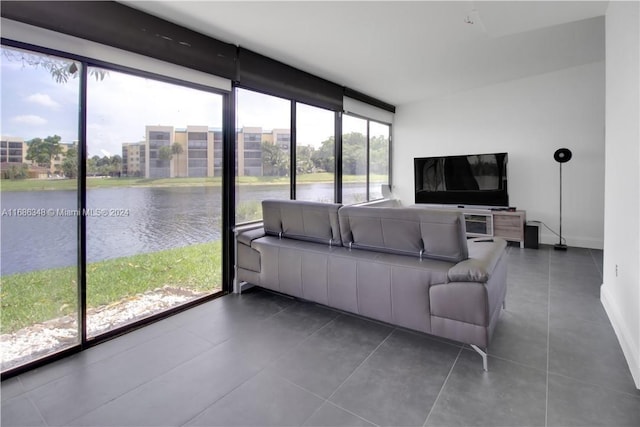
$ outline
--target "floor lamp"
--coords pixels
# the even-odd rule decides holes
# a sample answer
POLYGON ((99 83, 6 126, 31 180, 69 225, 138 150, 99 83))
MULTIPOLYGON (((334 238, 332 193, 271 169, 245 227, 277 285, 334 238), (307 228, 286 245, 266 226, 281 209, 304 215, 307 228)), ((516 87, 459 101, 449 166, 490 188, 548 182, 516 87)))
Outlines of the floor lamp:
POLYGON ((572 153, 569 149, 565 148, 561 148, 556 150, 554 154, 554 158, 559 164, 559 187, 560 191, 559 210, 560 227, 559 236, 559 240, 558 244, 554 245, 554 250, 567 250, 567 245, 563 243, 562 232, 562 164, 568 162, 572 157, 572 153))

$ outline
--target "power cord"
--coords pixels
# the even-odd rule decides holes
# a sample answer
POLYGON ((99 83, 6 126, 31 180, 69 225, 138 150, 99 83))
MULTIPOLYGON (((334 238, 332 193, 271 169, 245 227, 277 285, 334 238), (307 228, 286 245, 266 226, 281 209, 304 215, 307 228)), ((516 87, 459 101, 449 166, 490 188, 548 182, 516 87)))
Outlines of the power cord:
POLYGON ((560 243, 564 245, 566 245, 566 239, 563 237, 562 237, 556 232, 548 226, 543 222, 538 220, 527 220, 527 222, 540 224, 542 225, 551 232, 560 238, 560 243))

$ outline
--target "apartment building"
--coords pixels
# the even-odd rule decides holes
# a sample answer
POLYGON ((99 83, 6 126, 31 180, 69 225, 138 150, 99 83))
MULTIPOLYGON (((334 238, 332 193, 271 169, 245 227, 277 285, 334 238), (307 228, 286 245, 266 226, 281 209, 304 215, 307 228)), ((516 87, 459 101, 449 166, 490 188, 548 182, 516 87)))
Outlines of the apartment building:
MULTIPOLYGON (((171 126, 146 126, 146 141, 122 144, 122 157, 123 161, 122 172, 124 176, 143 176, 147 178, 190 177, 205 177, 222 176, 222 129, 210 129, 206 126, 191 125, 184 128, 175 128, 171 126)), ((260 127, 244 127, 237 130, 237 167, 239 176, 261 176, 268 171, 264 171, 262 143, 273 144, 285 153, 289 153, 291 137, 289 129, 278 129, 264 130, 260 127)))
POLYGON ((145 175, 146 165, 146 146, 145 142, 139 142, 137 143, 122 143, 122 175, 125 176, 137 177, 145 175))
POLYGON ((0 163, 24 163, 27 151, 27 146, 22 138, 14 137, 5 137, 3 136, 0 141, 0 163))

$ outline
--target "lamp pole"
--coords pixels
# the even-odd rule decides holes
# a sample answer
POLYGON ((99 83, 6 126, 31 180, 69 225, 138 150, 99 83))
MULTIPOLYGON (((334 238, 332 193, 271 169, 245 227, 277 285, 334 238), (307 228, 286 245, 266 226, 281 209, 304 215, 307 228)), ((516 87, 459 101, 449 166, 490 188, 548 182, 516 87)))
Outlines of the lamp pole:
POLYGON ((559 201, 559 240, 558 244, 554 245, 554 250, 567 250, 567 246, 562 243, 562 161, 559 164, 559 178, 560 182, 559 201))

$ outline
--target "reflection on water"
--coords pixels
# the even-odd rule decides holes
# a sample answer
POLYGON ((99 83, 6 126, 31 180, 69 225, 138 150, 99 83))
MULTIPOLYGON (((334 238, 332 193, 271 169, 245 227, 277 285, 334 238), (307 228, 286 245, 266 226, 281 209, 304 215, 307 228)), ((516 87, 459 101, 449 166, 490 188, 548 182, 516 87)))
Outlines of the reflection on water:
MULTIPOLYGON (((195 186, 191 187, 123 187, 92 189, 87 192, 87 207, 101 216, 87 216, 87 261, 92 262, 179 247, 221 239, 221 188, 213 186, 195 186), (103 212, 115 213, 120 216, 104 216, 103 212)), ((44 216, 3 216, 1 223, 1 265, 2 275, 73 265, 77 265, 77 216, 72 213, 62 215, 61 210, 75 211, 77 204, 77 191, 30 191, 26 192, 5 192, 1 194, 2 209, 44 209, 49 213, 44 216)), ((262 200, 268 198, 288 198, 288 186, 277 185, 267 186, 241 186, 237 195, 238 203, 262 200)), ((312 183, 298 186, 297 192, 299 200, 311 200, 329 202, 333 200, 334 188, 333 183, 312 183)), ((363 199, 366 191, 362 184, 345 184, 342 191, 345 197, 363 199)))
MULTIPOLYGON (((221 204, 220 188, 216 187, 192 187, 170 188, 135 187, 95 189, 87 191, 87 207, 100 216, 87 216, 87 261, 91 262, 201 243, 220 239, 220 220, 221 204)), ((43 208, 49 213, 45 216, 29 217, 3 216, 1 229, 2 235, 2 275, 77 264, 77 216, 72 212, 76 205, 77 192, 73 191, 2 192, 2 209, 43 208), (72 211, 67 214, 61 212, 65 209, 72 211)))

